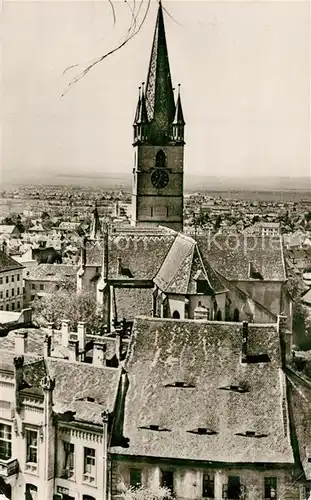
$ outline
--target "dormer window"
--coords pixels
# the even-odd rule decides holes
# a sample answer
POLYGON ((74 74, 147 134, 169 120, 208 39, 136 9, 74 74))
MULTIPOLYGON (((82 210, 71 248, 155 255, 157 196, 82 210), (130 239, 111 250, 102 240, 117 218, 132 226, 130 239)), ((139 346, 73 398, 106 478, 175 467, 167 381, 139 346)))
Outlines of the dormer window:
POLYGON ((205 427, 199 427, 197 428, 192 430, 186 431, 193 434, 206 435, 213 435, 217 434, 217 432, 205 427))
POLYGON ((218 390, 224 390, 231 391, 239 393, 244 393, 249 392, 249 388, 244 384, 239 384, 241 385, 232 385, 218 388, 220 389, 218 390))
POLYGON ((140 429, 155 431, 162 432, 168 432, 171 430, 169 429, 168 429, 159 425, 160 424, 149 424, 151 425, 147 425, 138 427, 140 429))
POLYGON ((165 385, 165 387, 169 387, 184 388, 192 388, 196 387, 192 384, 189 384, 183 381, 176 381, 172 383, 170 383, 165 385))
POLYGON ((247 430, 244 432, 234 434, 237 436, 249 437, 258 438, 263 438, 269 436, 266 434, 261 434, 256 432, 256 431, 251 430, 247 430))

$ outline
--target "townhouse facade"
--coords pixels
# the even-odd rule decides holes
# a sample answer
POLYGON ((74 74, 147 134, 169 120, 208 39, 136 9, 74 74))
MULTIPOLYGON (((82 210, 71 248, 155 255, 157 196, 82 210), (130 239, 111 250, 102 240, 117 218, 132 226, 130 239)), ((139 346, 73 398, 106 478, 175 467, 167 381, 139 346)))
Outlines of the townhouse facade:
POLYGON ((12 258, 6 252, 0 251, 0 310, 9 311, 21 311, 23 308, 23 266, 12 258))
POLYGON ((96 357, 93 363, 74 361, 70 353, 77 352, 78 342, 73 340, 74 349, 64 329, 64 337, 59 342, 40 330, 23 329, 12 332, 5 338, 0 340, 0 382, 1 386, 0 417, 0 492, 11 500, 20 500, 24 497, 28 500, 103 500, 107 498, 107 452, 109 444, 114 411, 121 374, 120 369, 108 367, 96 357))

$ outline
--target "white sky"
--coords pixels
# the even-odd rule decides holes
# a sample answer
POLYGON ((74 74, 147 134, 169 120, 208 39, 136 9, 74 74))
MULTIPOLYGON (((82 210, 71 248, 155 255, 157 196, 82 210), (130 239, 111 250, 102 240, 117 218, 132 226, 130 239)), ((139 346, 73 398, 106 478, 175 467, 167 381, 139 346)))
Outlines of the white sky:
MULTIPOLYGON (((182 99, 186 123, 186 173, 225 176, 308 176, 310 167, 310 76, 309 1, 193 1, 163 1, 163 5, 180 24, 164 15, 173 83, 182 83, 182 99)), ((24 0, 3 2, 2 31, 2 136, 3 144, 2 163, 3 181, 25 180, 29 174, 43 177, 45 172, 86 174, 128 172, 132 170, 132 124, 137 98, 137 86, 146 79, 158 3, 153 0, 144 28, 129 44, 96 67, 61 99, 62 94, 71 78, 77 74, 77 67, 63 74, 64 68, 77 63, 81 66, 115 46, 125 34, 130 18, 130 11, 124 2, 114 1, 118 23, 114 27, 109 1, 24 0)))

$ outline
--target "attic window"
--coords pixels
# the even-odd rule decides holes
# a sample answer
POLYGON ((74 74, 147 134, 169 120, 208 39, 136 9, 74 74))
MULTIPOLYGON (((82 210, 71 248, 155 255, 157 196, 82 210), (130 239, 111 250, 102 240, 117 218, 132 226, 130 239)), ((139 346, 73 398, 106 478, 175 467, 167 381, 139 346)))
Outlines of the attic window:
POLYGON ((95 398, 90 396, 86 396, 86 397, 77 398, 77 401, 83 401, 92 402, 92 403, 96 402, 95 398))
POLYGON ((269 436, 266 434, 260 434, 255 432, 257 431, 252 431, 248 430, 245 432, 241 433, 237 433, 234 435, 239 436, 248 437, 261 438, 269 436))
POLYGON ((218 390, 224 390, 231 391, 239 393, 244 393, 249 392, 249 388, 245 385, 243 384, 239 384, 241 385, 232 385, 218 388, 220 389, 218 390))
POLYGON ((189 384, 183 381, 176 381, 172 383, 170 383, 165 385, 165 387, 169 387, 184 388, 192 388, 196 387, 192 384, 189 384))
POLYGON ((208 428, 203 427, 199 427, 197 428, 192 430, 186 431, 189 433, 203 435, 213 435, 217 434, 217 432, 212 430, 208 428))
POLYGON ((150 430, 154 431, 163 432, 168 432, 171 430, 166 428, 159 426, 161 425, 155 424, 151 424, 149 425, 137 427, 140 429, 150 430))

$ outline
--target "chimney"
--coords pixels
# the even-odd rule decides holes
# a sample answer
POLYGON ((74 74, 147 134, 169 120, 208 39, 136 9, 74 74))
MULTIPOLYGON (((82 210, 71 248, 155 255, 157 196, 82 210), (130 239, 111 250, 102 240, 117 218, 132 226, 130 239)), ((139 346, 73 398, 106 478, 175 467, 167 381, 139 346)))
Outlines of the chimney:
POLYGON ((18 357, 14 357, 14 363, 15 385, 15 408, 17 412, 18 413, 19 413, 21 409, 21 405, 20 394, 19 392, 22 387, 23 379, 23 373, 24 357, 22 356, 16 356, 18 357))
POLYGON ((77 332, 79 345, 79 349, 80 351, 84 351, 85 350, 86 340, 86 325, 84 321, 79 321, 77 327, 77 332))
POLYGON ((17 330, 15 333, 15 354, 18 355, 24 355, 27 350, 27 340, 28 334, 27 330, 17 330))
POLYGON ((105 366, 106 348, 106 347, 105 343, 101 340, 94 340, 93 343, 93 365, 98 367, 102 367, 105 366))
POLYGON ((277 322, 277 328, 279 335, 281 347, 281 353, 283 367, 284 366, 292 361, 292 332, 288 329, 287 324, 287 316, 283 315, 278 315, 277 322))
POLYGON ((69 320, 62 320, 61 325, 61 343, 63 347, 68 347, 69 339, 69 320))
POLYGON ((246 321, 244 321, 242 325, 242 362, 246 362, 247 358, 247 354, 248 348, 247 350, 248 342, 248 322, 246 321))
POLYGON ((69 361, 77 361, 78 359, 78 349, 79 343, 77 339, 69 339, 68 343, 69 361))
POLYGON ((51 355, 52 335, 46 334, 44 342, 44 358, 50 357, 51 355))
POLYGON ((194 310, 193 315, 193 319, 196 320, 203 320, 207 321, 209 317, 209 309, 201 304, 201 301, 199 301, 197 306, 194 310))

